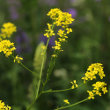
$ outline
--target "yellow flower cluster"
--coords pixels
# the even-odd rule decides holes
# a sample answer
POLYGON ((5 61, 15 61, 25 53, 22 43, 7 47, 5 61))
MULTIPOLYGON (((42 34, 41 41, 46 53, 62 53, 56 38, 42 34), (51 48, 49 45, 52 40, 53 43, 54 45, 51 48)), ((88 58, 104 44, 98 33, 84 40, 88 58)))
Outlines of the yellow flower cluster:
MULTIPOLYGON (((55 34, 53 30, 54 25, 55 26, 59 26, 62 28, 58 30, 57 35, 59 36, 58 40, 55 40, 55 46, 51 47, 53 48, 57 51, 63 51, 61 48, 62 42, 65 42, 68 37, 67 38, 67 34, 68 34, 73 31, 71 30, 73 29, 69 28, 68 27, 70 23, 71 25, 74 20, 72 17, 72 15, 66 12, 62 12, 60 9, 56 8, 52 9, 47 13, 47 17, 48 15, 53 21, 53 25, 48 23, 47 26, 48 24, 48 30, 45 31, 47 32, 43 35, 46 36, 48 38, 52 36, 55 36, 55 34)), ((51 56, 55 57, 58 55, 55 54, 51 56)))
POLYGON ((76 80, 71 81, 73 82, 69 82, 73 85, 72 86, 71 88, 73 89, 78 87, 78 83, 77 85, 76 80))
POLYGON ((9 56, 13 53, 12 52, 17 48, 15 48, 14 43, 10 42, 11 41, 6 38, 12 37, 11 36, 15 31, 16 33, 16 26, 13 24, 9 22, 8 23, 4 23, 2 29, 1 27, 0 40, 0 52, 3 52, 7 58, 9 56))
POLYGON ((84 84, 87 80, 91 80, 96 79, 96 75, 97 75, 101 78, 99 79, 103 79, 104 76, 105 78, 105 76, 102 65, 101 63, 93 63, 95 64, 91 64, 87 70, 87 72, 86 72, 84 77, 81 78, 84 80, 84 84))
POLYGON ((16 26, 13 24, 9 22, 8 23, 4 23, 2 28, 1 29, 0 39, 1 41, 3 37, 4 40, 7 36, 8 38, 12 36, 11 35, 15 32, 16 32, 16 26))
POLYGON ((55 34, 53 29, 53 25, 48 23, 47 22, 48 29, 44 31, 46 31, 47 32, 43 35, 46 36, 48 38, 54 36, 55 34))
POLYGON ((69 99, 65 99, 64 101, 66 104, 70 104, 71 103, 67 100, 69 99))
POLYGON ((0 52, 3 52, 7 58, 9 56, 13 53, 12 52, 17 48, 14 47, 14 43, 12 43, 8 40, 2 40, 0 43, 0 52))
POLYGON ((17 55, 14 59, 14 63, 17 62, 18 63, 22 63, 20 62, 24 59, 21 57, 20 57, 17 55))
POLYGON ((0 110, 11 110, 11 107, 7 105, 7 107, 4 102, 3 103, 1 99, 0 101, 0 110))
POLYGON ((73 24, 71 23, 75 20, 72 18, 72 15, 66 12, 62 12, 60 9, 56 8, 53 9, 52 9, 48 12, 47 16, 51 16, 50 17, 53 21, 53 23, 57 26, 62 26, 62 28, 68 27, 69 24, 73 24))
MULTIPOLYGON (((10 38, 13 33, 16 32, 16 27, 13 23, 7 22, 9 23, 4 23, 1 29, 0 38, 0 52, 3 52, 5 55, 7 57, 11 55, 12 55, 13 51, 16 50, 15 45, 14 47, 14 43, 13 43, 9 40, 6 38, 10 38)), ((14 58, 14 62, 20 63, 21 60, 23 60, 23 58, 17 56, 14 58)))
POLYGON ((102 95, 101 90, 103 93, 104 94, 108 92, 106 85, 108 85, 104 82, 99 81, 97 82, 96 83, 92 85, 94 87, 92 91, 86 91, 90 94, 89 95, 88 99, 94 99, 95 97, 95 95, 97 95, 101 96, 102 95))

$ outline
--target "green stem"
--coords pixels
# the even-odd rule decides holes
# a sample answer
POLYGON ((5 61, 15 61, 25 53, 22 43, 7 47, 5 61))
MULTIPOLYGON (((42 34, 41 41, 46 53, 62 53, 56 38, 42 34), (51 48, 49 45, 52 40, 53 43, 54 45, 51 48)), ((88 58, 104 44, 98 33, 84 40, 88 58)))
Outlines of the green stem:
POLYGON ((44 89, 45 85, 46 85, 48 80, 49 80, 49 77, 54 67, 55 63, 55 58, 51 57, 51 59, 48 70, 47 69, 47 74, 45 82, 43 84, 42 91, 44 89))
MULTIPOLYGON (((30 110, 33 105, 38 98, 40 96, 38 96, 41 82, 42 74, 44 65, 45 57, 44 55, 43 58, 40 71, 40 78, 38 82, 38 85, 36 91, 37 89, 36 93, 35 98, 31 104, 27 109, 28 110, 30 110)), ((44 54, 45 55, 47 50, 48 44, 49 44, 50 38, 47 40, 46 47, 44 54)))
POLYGON ((79 104, 88 100, 90 99, 87 98, 85 99, 84 99, 73 104, 68 105, 66 106, 60 107, 54 110, 58 110, 65 109, 71 107, 72 107, 79 104))
POLYGON ((36 73, 34 72, 27 67, 22 63, 20 63, 21 66, 30 72, 34 74, 36 73))
POLYGON ((76 89, 77 88, 82 86, 83 84, 78 85, 80 86, 73 88, 75 89, 70 88, 61 90, 51 90, 53 89, 42 91, 42 94, 47 93, 59 92, 63 92, 76 89))
POLYGON ((50 90, 42 91, 42 94, 47 93, 51 93, 56 92, 54 93, 61 92, 72 90, 72 88, 68 88, 70 89, 58 90, 50 90))
MULTIPOLYGON (((38 83, 38 87, 35 99, 38 97, 38 93, 40 88, 41 80, 43 70, 45 58, 45 57, 44 55, 42 62, 40 73, 40 78, 38 83)), ((50 38, 49 38, 46 45, 46 49, 44 53, 45 54, 47 50, 47 47, 49 43, 50 38)))

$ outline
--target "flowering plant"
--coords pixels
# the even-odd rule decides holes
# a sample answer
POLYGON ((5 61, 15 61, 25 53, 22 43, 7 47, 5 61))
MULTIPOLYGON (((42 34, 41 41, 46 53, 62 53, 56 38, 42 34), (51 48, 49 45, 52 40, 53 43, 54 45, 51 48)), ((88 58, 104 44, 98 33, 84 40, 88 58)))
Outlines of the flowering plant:
MULTIPOLYGON (((68 105, 60 107, 58 107, 54 110, 59 110, 67 108, 74 106, 83 102, 91 99, 95 99, 96 95, 100 95, 99 96, 108 92, 107 87, 106 88, 107 84, 106 83, 101 81, 105 76, 103 69, 103 67, 101 63, 95 63, 90 65, 87 70, 85 74, 82 78, 83 82, 82 84, 78 84, 76 80, 71 81, 71 87, 68 88, 63 90, 56 90, 48 89, 50 90, 45 90, 45 87, 49 79, 53 69, 55 65, 56 60, 60 53, 61 52, 63 51, 62 46, 67 40, 68 36, 69 33, 72 32, 72 28, 69 27, 69 26, 74 20, 72 17, 72 15, 66 12, 62 12, 60 9, 56 8, 52 9, 46 14, 52 19, 52 24, 48 23, 47 24, 48 29, 45 30, 45 32, 44 36, 48 38, 46 45, 42 44, 41 45, 40 51, 41 51, 40 55, 42 56, 41 60, 41 64, 40 68, 38 72, 39 72, 38 82, 37 83, 35 79, 33 79, 34 83, 34 96, 32 102, 27 108, 27 110, 30 110, 35 102, 36 102, 41 95, 48 93, 62 92, 72 90, 78 88, 83 85, 90 81, 94 80, 96 82, 92 84, 93 90, 87 90, 88 96, 84 99, 80 101, 73 104, 67 99, 64 99, 64 103, 68 105), (51 59, 48 67, 46 77, 44 82, 42 84, 42 78, 43 70, 45 63, 46 59, 46 55, 48 46, 50 39, 54 36, 56 36, 55 44, 52 48, 53 50, 53 54, 51 55, 51 59), (96 80, 99 75, 100 80, 98 81, 96 81, 96 80), (55 32, 55 29, 59 31, 55 32)), ((4 53, 6 57, 12 57, 14 61, 14 63, 18 63, 19 64, 29 71, 36 77, 36 72, 35 72, 31 70, 22 63, 23 58, 19 56, 14 54, 14 52, 16 49, 14 43, 12 43, 9 39, 16 30, 16 26, 12 23, 8 22, 10 23, 5 23, 1 29, 0 38, 0 52, 4 53)), ((12 110, 10 106, 5 106, 4 102, 0 101, 0 109, 8 110, 12 110)), ((36 67, 36 64, 35 65, 36 67)))

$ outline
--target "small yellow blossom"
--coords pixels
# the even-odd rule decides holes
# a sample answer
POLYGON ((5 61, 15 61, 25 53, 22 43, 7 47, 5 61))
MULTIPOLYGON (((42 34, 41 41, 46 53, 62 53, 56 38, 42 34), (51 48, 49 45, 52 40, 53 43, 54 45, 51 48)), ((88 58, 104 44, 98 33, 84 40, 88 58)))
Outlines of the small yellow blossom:
POLYGON ((53 54, 52 57, 54 57, 54 58, 58 56, 55 54, 53 54))
POLYGON ((78 87, 78 83, 77 85, 76 80, 74 80, 70 82, 72 85, 71 89, 72 88, 73 89, 78 87))
POLYGON ((14 63, 17 62, 18 63, 22 63, 20 62, 24 59, 21 57, 20 57, 17 55, 14 59, 14 63))
POLYGON ((108 92, 107 87, 104 87, 108 85, 104 82, 98 81, 94 84, 92 84, 93 88, 93 90, 91 91, 86 91, 90 94, 89 95, 88 99, 94 99, 94 96, 97 95, 102 96, 101 90, 103 93, 104 94, 108 92))
POLYGON ((9 37, 7 38, 11 37, 11 36, 15 31, 16 33, 16 27, 13 23, 9 22, 8 23, 4 23, 2 29, 1 27, 1 32, 0 37, 4 38, 3 39, 7 37, 9 37))
POLYGON ((72 29, 70 28, 66 28, 67 32, 68 35, 70 32, 72 32, 72 29))
POLYGON ((102 90, 105 95, 108 91, 107 88, 108 87, 103 87, 102 90))
POLYGON ((48 38, 54 36, 55 34, 53 29, 52 28, 52 24, 47 23, 48 29, 44 31, 46 31, 47 32, 43 35, 46 36, 48 38))
POLYGON ((96 79, 96 75, 99 75, 100 79, 104 79, 102 78, 105 77, 105 76, 102 65, 101 63, 93 63, 95 64, 91 64, 87 70, 87 72, 86 72, 84 77, 81 78, 84 80, 85 83, 87 80, 91 80, 96 79))
MULTIPOLYGON (((104 94, 108 92, 107 87, 104 87, 108 85, 104 82, 98 81, 97 81, 96 83, 92 85, 94 88, 94 90, 99 91, 99 93, 102 89, 103 94, 104 94)), ((100 93, 99 94, 95 93, 98 95, 100 95, 100 93)))
POLYGON ((61 43, 57 41, 55 41, 55 46, 51 47, 54 48, 56 50, 61 50, 61 43))
POLYGON ((0 43, 0 52, 3 52, 4 53, 6 57, 10 56, 15 49, 16 51, 15 45, 14 47, 14 43, 12 43, 8 40, 2 40, 0 43))
POLYGON ((91 91, 87 91, 89 94, 88 99, 94 99, 95 97, 94 98, 94 93, 91 91))
POLYGON ((66 104, 70 104, 71 103, 67 100, 69 99, 65 99, 64 101, 66 104))
POLYGON ((11 110, 11 107, 7 105, 7 107, 4 102, 3 103, 1 99, 0 101, 0 110, 11 110))
POLYGON ((64 30, 60 29, 59 29, 57 34, 61 37, 64 35, 64 30))

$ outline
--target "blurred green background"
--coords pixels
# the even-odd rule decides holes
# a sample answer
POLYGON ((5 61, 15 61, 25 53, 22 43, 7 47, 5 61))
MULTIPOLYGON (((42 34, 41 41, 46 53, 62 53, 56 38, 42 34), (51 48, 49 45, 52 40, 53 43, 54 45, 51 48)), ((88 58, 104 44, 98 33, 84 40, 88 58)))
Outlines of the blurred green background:
MULTIPOLYGON (((59 8, 63 11, 66 11, 72 14, 72 15, 75 20, 71 27, 73 31, 69 36, 68 42, 63 46, 64 52, 61 53, 56 62, 56 65, 53 71, 49 81, 45 89, 65 89, 71 87, 70 81, 77 79, 78 84, 82 83, 81 77, 83 76, 86 71, 87 67, 92 63, 96 63, 98 62, 103 64, 106 76, 107 77, 103 79, 110 85, 110 0, 0 0, 0 28, 4 22, 13 22, 17 27, 17 33, 13 34, 12 40, 15 44, 17 49, 16 53, 23 57, 24 59, 23 63, 31 69, 34 70, 33 63, 35 55, 36 48, 37 48, 40 42, 46 42, 46 38, 42 35, 47 27, 46 24, 52 21, 46 15, 48 11, 52 8, 59 8)), ((12 106, 13 110, 25 110, 25 107, 31 103, 33 91, 32 90, 33 79, 33 75, 18 64, 14 64, 12 59, 8 58, 1 54, 0 55, 0 100, 2 100, 7 104, 12 106)), ((36 103, 31 110, 53 110, 59 106, 64 105, 63 100, 65 99, 69 99, 70 103, 74 103, 87 97, 86 90, 89 89, 90 84, 86 84, 88 85, 82 87, 75 90, 59 93, 43 94, 36 103)), ((95 100, 91 100, 83 103, 74 107, 69 108, 65 110, 110 110, 110 93, 106 94, 101 97, 97 96, 95 100)), ((54 45, 54 37, 49 44, 47 56, 47 62, 49 62, 52 51, 51 47, 54 45)), ((46 69, 45 67, 43 74, 43 79, 45 79, 46 69)), ((37 60, 36 64, 39 64, 40 60, 37 60)), ((39 72, 35 73, 39 75, 39 72)))

